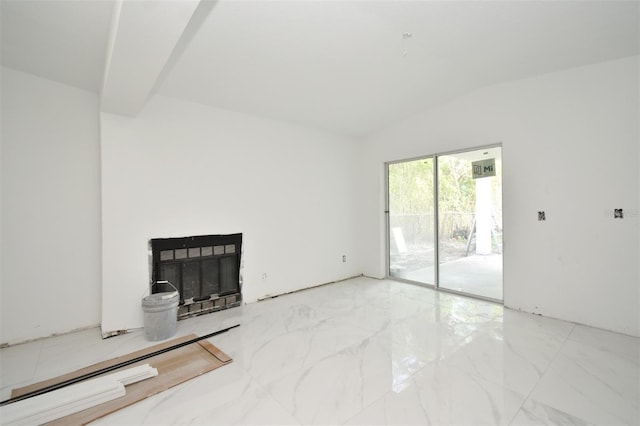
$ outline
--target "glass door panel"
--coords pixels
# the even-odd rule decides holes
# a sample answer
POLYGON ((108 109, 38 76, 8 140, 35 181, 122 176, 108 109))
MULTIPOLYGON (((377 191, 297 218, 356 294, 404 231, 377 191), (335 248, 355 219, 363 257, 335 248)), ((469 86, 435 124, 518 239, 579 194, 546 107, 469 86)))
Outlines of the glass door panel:
POLYGON ((434 195, 434 158, 424 158, 422 159, 388 164, 389 239, 389 276, 427 284, 435 285, 435 280, 434 195))
POLYGON ((502 301, 502 210, 501 147, 490 148, 438 156, 438 255, 439 270, 438 287, 502 301))

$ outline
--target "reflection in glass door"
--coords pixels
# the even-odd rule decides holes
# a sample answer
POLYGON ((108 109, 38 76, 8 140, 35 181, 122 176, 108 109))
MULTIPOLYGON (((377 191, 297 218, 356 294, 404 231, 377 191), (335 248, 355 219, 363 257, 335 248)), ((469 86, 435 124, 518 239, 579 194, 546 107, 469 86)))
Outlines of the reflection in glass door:
POLYGON ((388 171, 389 249, 389 276, 433 285, 435 284, 434 203, 434 161, 432 157, 415 160, 388 164, 388 171))
POLYGON ((438 164, 438 240, 439 250, 438 255, 439 270, 438 287, 502 301, 502 210, 501 147, 484 149, 439 156, 437 160, 438 164))
POLYGON ((489 299, 502 300, 502 211, 501 146, 486 148, 388 164, 388 236, 389 276, 489 299))

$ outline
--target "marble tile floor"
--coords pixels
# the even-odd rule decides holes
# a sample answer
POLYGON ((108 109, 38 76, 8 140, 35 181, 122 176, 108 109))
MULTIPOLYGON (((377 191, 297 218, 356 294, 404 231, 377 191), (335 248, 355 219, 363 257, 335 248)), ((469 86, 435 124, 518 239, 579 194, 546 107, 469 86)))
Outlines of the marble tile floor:
MULTIPOLYGON (((178 322, 178 336, 194 332, 203 335, 237 323, 241 326, 209 340, 235 359, 233 363, 130 406, 95 422, 102 425, 231 424, 422 425, 470 425, 489 424, 512 425, 588 424, 607 425, 640 425, 640 339, 575 324, 509 310, 498 305, 393 281, 357 278, 178 322)), ((98 328, 1 349, 0 354, 0 379, 2 399, 6 399, 12 389, 148 346, 141 330, 102 341, 98 328)))

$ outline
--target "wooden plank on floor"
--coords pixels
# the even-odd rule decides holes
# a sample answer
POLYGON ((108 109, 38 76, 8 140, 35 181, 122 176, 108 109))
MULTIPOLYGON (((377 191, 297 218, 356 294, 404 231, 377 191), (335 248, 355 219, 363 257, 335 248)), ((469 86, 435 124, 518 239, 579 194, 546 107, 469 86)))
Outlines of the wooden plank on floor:
POLYGON ((194 334, 190 334, 182 337, 177 338, 148 347, 137 351, 88 366, 66 374, 19 388, 13 389, 11 395, 12 398, 21 396, 28 393, 75 378, 127 361, 134 359, 138 357, 150 354, 159 350, 165 349, 178 344, 183 343, 198 337, 194 334))
MULTIPOLYGON (((158 377, 132 384, 126 387, 126 396, 99 405, 59 419, 48 424, 56 425, 85 424, 167 389, 232 362, 231 358, 215 346, 204 340, 152 357, 131 365, 140 365, 147 363, 158 370, 158 377)), ((194 334, 176 339, 130 354, 90 366, 59 377, 14 390, 11 396, 17 396, 94 371, 162 349, 197 338, 194 334)))

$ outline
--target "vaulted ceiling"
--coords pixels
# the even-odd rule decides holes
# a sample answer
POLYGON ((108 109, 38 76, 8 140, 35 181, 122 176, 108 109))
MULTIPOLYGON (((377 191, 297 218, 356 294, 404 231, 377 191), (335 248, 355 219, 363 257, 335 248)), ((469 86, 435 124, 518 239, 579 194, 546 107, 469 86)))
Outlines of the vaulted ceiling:
POLYGON ((102 110, 135 116, 149 97, 156 93, 227 109, 267 117, 353 136, 365 135, 406 116, 487 85, 638 54, 640 41, 640 1, 441 1, 359 0, 355 1, 187 0, 1 0, 1 65, 102 94, 102 110))

